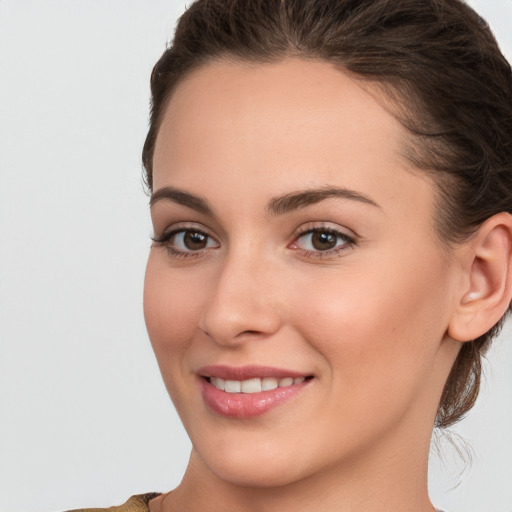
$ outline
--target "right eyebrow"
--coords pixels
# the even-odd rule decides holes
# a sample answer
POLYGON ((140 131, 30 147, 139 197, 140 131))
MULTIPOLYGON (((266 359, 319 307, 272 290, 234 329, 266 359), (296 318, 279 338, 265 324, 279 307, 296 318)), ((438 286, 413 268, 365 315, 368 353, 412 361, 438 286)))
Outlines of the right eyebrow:
POLYGON ((204 198, 170 187, 163 187, 152 194, 150 200, 149 205, 152 206, 157 202, 163 200, 169 200, 197 211, 204 214, 212 215, 212 210, 208 203, 204 198))
POLYGON ((329 186, 327 187, 315 188, 286 194, 273 198, 268 205, 268 212, 274 215, 281 215, 322 201, 331 198, 340 198, 359 202, 380 208, 378 204, 369 197, 359 192, 342 187, 335 187, 329 186))

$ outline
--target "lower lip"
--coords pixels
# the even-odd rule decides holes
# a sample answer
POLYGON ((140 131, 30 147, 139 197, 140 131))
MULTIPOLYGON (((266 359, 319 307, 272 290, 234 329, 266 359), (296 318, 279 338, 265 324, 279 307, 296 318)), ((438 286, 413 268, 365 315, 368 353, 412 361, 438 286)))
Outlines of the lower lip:
POLYGON ((301 383, 272 390, 264 391, 257 393, 230 393, 220 390, 203 378, 202 377, 201 384, 203 398, 208 407, 215 413, 225 417, 241 419, 250 418, 262 415, 267 412, 285 403, 296 396, 309 384, 310 380, 307 380, 301 383))

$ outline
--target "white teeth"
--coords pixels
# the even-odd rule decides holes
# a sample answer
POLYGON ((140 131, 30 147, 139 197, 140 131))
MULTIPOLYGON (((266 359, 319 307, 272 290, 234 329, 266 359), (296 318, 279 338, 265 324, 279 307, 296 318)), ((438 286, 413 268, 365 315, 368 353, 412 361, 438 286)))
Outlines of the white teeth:
POLYGON ((262 391, 267 391, 275 389, 279 387, 287 387, 295 384, 299 384, 305 381, 304 377, 293 378, 289 377, 278 379, 273 377, 259 378, 254 378, 243 381, 230 380, 226 380, 216 377, 210 377, 210 383, 218 389, 230 393, 258 393, 262 391))
POLYGON ((224 390, 225 388, 225 380, 217 377, 211 377, 210 381, 217 389, 224 390))
POLYGON ((224 390, 229 393, 240 393, 241 391, 241 383, 240 381, 226 380, 225 383, 225 388, 224 390))
POLYGON ((246 380, 241 382, 241 392, 244 393, 257 393, 261 392, 262 388, 262 384, 261 379, 257 378, 246 380))
POLYGON ((263 392, 264 391, 276 389, 279 385, 278 380, 275 378, 270 377, 266 378, 262 378, 262 385, 261 387, 263 392))

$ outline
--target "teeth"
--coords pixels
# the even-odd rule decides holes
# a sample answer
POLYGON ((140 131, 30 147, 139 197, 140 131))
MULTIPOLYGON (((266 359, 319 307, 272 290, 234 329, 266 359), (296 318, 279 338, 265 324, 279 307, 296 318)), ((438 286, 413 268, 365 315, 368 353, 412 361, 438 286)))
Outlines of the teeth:
POLYGON ((253 379, 242 381, 241 386, 241 392, 244 393, 257 393, 261 392, 262 388, 262 384, 261 379, 257 378, 253 378, 253 379))
POLYGON ((219 378, 215 377, 211 377, 210 381, 217 389, 224 390, 225 388, 225 383, 224 379, 219 378))
POLYGON ((279 387, 287 387, 295 384, 299 384, 305 381, 304 377, 293 378, 289 377, 279 379, 271 377, 262 378, 255 378, 243 381, 230 380, 226 380, 216 377, 210 377, 210 383, 218 389, 230 393, 258 393, 262 391, 266 391, 275 389, 279 387))
POLYGON ((241 384, 243 384, 239 381, 227 380, 225 382, 225 391, 229 393, 240 393, 241 391, 241 384))
POLYGON ((262 386, 261 386, 263 391, 271 390, 276 389, 279 385, 279 381, 275 378, 269 377, 267 378, 263 378, 262 381, 262 386))

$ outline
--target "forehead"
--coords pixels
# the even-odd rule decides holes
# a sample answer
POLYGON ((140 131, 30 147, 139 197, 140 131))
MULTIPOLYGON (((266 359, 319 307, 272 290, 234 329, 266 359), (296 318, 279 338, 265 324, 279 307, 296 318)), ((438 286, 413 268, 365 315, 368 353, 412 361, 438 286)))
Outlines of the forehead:
POLYGON ((180 148, 188 148, 186 142, 192 137, 203 146, 209 142, 215 143, 217 152, 224 148, 223 139, 227 136, 231 138, 231 150, 234 143, 251 145, 256 149, 259 143, 269 143, 271 139, 284 147, 300 138, 313 141, 324 139, 326 143, 334 143, 343 151, 345 146, 352 147, 355 141, 380 144, 396 155, 404 130, 394 117, 377 102, 376 94, 370 94, 355 81, 329 63, 297 59, 289 59, 284 61, 270 64, 238 62, 215 61, 194 71, 177 86, 167 107, 156 145, 156 160, 171 142, 174 157, 180 156, 180 148), (337 128, 336 132, 331 132, 330 128, 337 128), (347 129, 341 130, 343 123, 347 129))
POLYGON ((426 175, 411 171, 413 166, 402 157, 406 131, 384 106, 377 93, 370 93, 349 76, 329 63, 296 59, 289 59, 278 63, 264 64, 218 61, 197 69, 178 85, 167 107, 156 143, 154 159, 154 190, 163 186, 198 187, 207 191, 237 189, 270 194, 289 192, 293 182, 295 189, 330 183, 362 191, 368 195, 386 193, 388 200, 398 199, 411 180, 422 181, 420 188, 432 186, 426 175))

